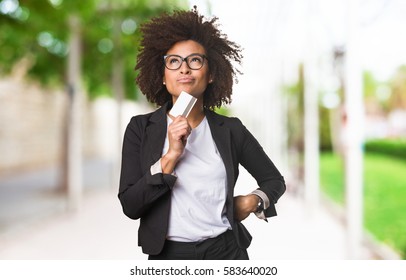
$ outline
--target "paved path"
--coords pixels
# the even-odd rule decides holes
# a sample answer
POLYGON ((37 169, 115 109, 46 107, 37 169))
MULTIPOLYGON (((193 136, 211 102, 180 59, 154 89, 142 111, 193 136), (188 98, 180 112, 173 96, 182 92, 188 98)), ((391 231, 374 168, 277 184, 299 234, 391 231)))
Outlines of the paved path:
MULTIPOLYGON (((87 185, 98 184, 100 188, 87 188, 81 209, 76 212, 67 212, 63 210, 63 201, 51 197, 35 195, 34 186, 25 198, 9 192, 10 202, 1 208, 2 212, 3 230, 0 234, 0 259, 134 259, 146 259, 137 245, 137 237, 138 221, 133 221, 124 216, 117 198, 117 190, 103 186, 95 181, 87 181, 87 185), (18 223, 19 216, 10 211, 4 212, 6 206, 15 210, 21 207, 25 216, 31 213, 39 218, 18 223), (17 202, 16 196, 20 198, 19 205, 12 204, 13 197, 17 202), (30 197, 38 203, 28 203, 30 197), (15 218, 14 227, 8 225, 13 223, 15 218)), ((250 257, 255 260, 272 259, 292 260, 319 259, 339 260, 347 258, 346 251, 345 232, 342 224, 328 212, 322 208, 312 213, 308 212, 302 200, 287 192, 280 200, 277 206, 278 216, 270 219, 268 223, 258 220, 253 214, 244 222, 254 238, 249 250, 250 257)), ((238 189, 240 193, 245 193, 251 190, 254 185, 250 178, 242 171, 238 189)), ((97 177, 95 173, 104 174, 101 169, 108 170, 106 166, 99 166, 86 173, 97 177)), ((43 178, 51 178, 48 171, 48 177, 44 174, 36 180, 45 187, 52 184, 43 178)), ((365 250, 363 259, 371 258, 370 253, 365 250)), ((3 194, 7 187, 4 182, 0 181, 3 185, 3 194)), ((7 200, 2 196, 3 201, 7 200)))

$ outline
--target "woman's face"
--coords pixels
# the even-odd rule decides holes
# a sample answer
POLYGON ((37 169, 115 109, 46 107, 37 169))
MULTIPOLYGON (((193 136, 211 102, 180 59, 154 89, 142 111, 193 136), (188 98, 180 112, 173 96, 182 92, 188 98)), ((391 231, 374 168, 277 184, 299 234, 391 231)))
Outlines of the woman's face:
MULTIPOLYGON (((199 99, 202 99, 207 86, 211 79, 209 72, 208 62, 206 58, 204 58, 203 66, 197 70, 190 69, 185 60, 181 63, 180 68, 176 70, 171 70, 165 67, 163 81, 168 91, 172 96, 174 103, 181 92, 184 91, 199 99)), ((204 47, 200 44, 192 40, 185 41, 181 41, 173 45, 168 51, 166 55, 176 55, 185 58, 192 54, 196 54, 205 55, 206 53, 204 47)), ((180 58, 174 57, 174 62, 180 58)), ((193 60, 189 63, 194 64, 193 60)))

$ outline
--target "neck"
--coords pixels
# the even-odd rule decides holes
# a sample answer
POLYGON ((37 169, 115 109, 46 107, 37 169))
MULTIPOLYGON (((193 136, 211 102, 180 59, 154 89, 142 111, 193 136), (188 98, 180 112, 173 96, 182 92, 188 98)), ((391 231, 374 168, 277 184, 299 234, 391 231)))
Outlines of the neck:
POLYGON ((198 100, 192 109, 187 118, 189 123, 193 129, 194 128, 197 127, 204 118, 205 114, 204 113, 203 102, 199 100, 198 100))

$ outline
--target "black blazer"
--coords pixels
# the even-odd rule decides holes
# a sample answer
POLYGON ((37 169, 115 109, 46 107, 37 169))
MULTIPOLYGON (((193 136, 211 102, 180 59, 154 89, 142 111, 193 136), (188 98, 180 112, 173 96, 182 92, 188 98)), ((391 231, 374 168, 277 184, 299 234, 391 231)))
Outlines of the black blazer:
MULTIPOLYGON (((123 142, 121 174, 119 192, 118 196, 125 214, 132 219, 140 219, 140 225, 138 235, 138 243, 142 248, 145 254, 155 255, 161 252, 166 238, 170 205, 171 191, 177 178, 169 174, 160 174, 151 175, 150 167, 160 159, 167 131, 167 112, 171 104, 167 103, 156 111, 145 115, 139 115, 132 118, 126 129, 123 142)), ((266 217, 276 216, 276 211, 274 205, 286 189, 283 177, 263 150, 259 143, 245 127, 239 119, 222 116, 206 109, 205 114, 209 124, 212 135, 225 165, 227 176, 228 188, 226 202, 227 216, 237 240, 238 244, 241 248, 247 248, 250 244, 252 237, 242 223, 234 220, 233 205, 234 187, 238 177, 240 163, 255 178, 259 187, 269 198, 271 205, 265 212, 266 217)))

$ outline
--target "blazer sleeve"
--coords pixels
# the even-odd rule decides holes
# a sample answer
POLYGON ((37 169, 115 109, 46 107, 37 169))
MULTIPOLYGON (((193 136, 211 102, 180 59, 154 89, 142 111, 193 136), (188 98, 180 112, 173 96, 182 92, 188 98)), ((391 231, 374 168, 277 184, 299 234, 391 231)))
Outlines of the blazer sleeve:
POLYGON ((262 147, 256 139, 241 122, 242 121, 238 120, 239 134, 239 159, 240 163, 255 179, 259 187, 259 190, 263 191, 267 196, 270 202, 270 206, 264 211, 266 217, 271 217, 276 215, 275 205, 280 197, 282 196, 286 189, 284 178, 271 160, 265 152, 262 147))
POLYGON ((133 219, 137 219, 142 217, 155 203, 159 203, 160 198, 171 190, 177 178, 172 175, 159 173, 152 175, 150 169, 145 167, 149 165, 146 162, 146 154, 144 142, 145 131, 148 121, 147 116, 137 116, 132 118, 127 127, 124 135, 122 151, 122 158, 118 197, 122 206, 124 214, 133 219))

